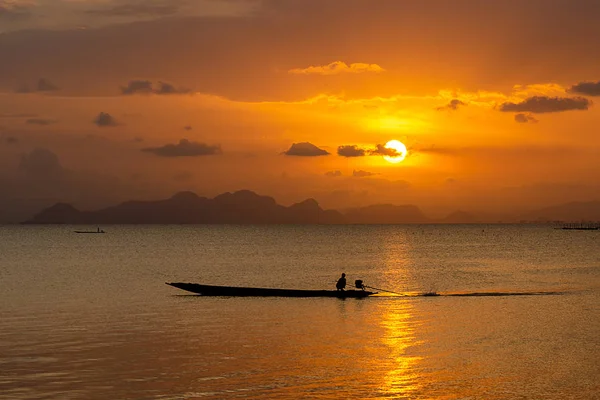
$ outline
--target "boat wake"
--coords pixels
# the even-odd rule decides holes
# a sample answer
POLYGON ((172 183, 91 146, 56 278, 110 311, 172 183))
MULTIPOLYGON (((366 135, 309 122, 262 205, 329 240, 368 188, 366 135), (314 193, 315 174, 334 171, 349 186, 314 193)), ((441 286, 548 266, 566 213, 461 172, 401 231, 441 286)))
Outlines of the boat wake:
POLYGON ((530 291, 526 292, 440 292, 416 293, 378 294, 374 297, 496 297, 519 296, 541 296, 560 295, 565 294, 565 292, 555 291, 530 291))

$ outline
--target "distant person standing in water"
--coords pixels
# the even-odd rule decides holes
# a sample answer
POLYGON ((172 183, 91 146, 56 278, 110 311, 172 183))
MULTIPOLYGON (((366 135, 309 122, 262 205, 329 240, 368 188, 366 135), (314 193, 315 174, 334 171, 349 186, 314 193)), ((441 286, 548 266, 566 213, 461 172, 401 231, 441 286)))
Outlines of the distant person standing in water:
POLYGON ((342 273, 341 277, 339 279, 336 284, 336 287, 338 291, 344 291, 344 290, 346 286, 346 282, 345 273, 342 273))

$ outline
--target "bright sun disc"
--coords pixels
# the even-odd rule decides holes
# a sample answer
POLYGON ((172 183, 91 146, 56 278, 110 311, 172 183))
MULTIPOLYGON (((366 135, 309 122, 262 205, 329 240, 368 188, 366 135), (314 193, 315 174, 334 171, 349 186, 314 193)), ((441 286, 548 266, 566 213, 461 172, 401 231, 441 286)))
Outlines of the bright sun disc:
POLYGON ((385 160, 391 163, 398 163, 402 162, 405 158, 407 154, 407 149, 404 144, 397 140, 392 140, 388 142, 383 146, 387 149, 391 149, 395 150, 398 155, 392 156, 384 156, 385 160))

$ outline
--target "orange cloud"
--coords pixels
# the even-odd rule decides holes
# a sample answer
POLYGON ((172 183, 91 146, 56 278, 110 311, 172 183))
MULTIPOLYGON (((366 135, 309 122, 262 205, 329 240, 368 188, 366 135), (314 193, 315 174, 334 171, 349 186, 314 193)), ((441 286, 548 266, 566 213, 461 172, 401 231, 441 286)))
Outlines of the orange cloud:
POLYGON ((324 66, 312 66, 305 68, 300 68, 292 69, 288 71, 291 74, 306 75, 336 75, 344 73, 363 73, 367 72, 378 73, 385 72, 385 69, 376 64, 358 63, 353 63, 349 65, 341 61, 336 61, 324 66))

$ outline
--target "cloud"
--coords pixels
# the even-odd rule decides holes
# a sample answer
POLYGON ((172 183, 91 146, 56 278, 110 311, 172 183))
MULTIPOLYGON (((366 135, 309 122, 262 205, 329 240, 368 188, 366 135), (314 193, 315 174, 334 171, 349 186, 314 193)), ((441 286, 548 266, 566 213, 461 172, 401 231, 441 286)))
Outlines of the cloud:
POLYGON ((321 156, 325 156, 331 154, 325 150, 319 148, 311 143, 307 142, 303 142, 301 143, 296 143, 292 144, 290 148, 286 152, 282 153, 289 156, 301 156, 306 157, 321 156))
POLYGON ((375 149, 369 151, 370 156, 371 155, 378 156, 376 155, 383 156, 388 156, 393 157, 401 155, 394 149, 388 148, 387 149, 384 145, 378 144, 377 144, 375 149))
POLYGON ((183 88, 177 88, 173 85, 168 83, 163 82, 159 82, 159 87, 154 92, 154 93, 159 95, 180 94, 187 94, 191 93, 191 90, 183 88))
POLYGON ((56 123, 58 121, 48 119, 40 118, 29 118, 31 119, 27 119, 26 122, 27 124, 36 125, 46 126, 52 124, 56 123))
POLYGON ((368 177, 373 176, 378 174, 362 170, 353 170, 353 177, 361 178, 364 177, 368 177))
POLYGON ((220 146, 217 145, 213 146, 202 143, 190 141, 186 139, 181 139, 178 144, 168 144, 161 147, 149 148, 142 149, 143 152, 147 152, 164 157, 190 157, 214 155, 222 154, 222 150, 220 146))
POLYGON ((583 97, 564 98, 560 97, 534 96, 527 99, 520 103, 505 102, 499 106, 499 111, 506 112, 520 112, 543 113, 548 113, 561 112, 575 110, 586 110, 591 106, 592 102, 583 97))
POLYGON ((520 114, 516 114, 514 118, 517 123, 537 123, 538 121, 533 115, 529 114, 519 113, 520 114))
POLYGON ((337 150, 337 154, 340 156, 345 157, 360 157, 365 156, 366 152, 366 150, 358 147, 359 146, 353 145, 345 145, 343 146, 339 146, 337 150))
POLYGON ((148 94, 153 92, 152 82, 147 80, 131 80, 126 87, 121 87, 121 92, 125 95, 129 95, 139 93, 148 94))
POLYGON ((377 144, 374 148, 368 149, 361 148, 355 145, 347 145, 338 147, 338 156, 349 157, 376 156, 389 156, 393 157, 401 155, 394 149, 388 148, 381 144, 377 144))
POLYGON ((28 84, 24 84, 17 89, 16 93, 24 93, 47 92, 57 91, 61 89, 56 85, 48 80, 44 78, 40 78, 32 89, 28 84))
POLYGON ((345 73, 363 73, 368 72, 377 73, 386 72, 383 68, 376 64, 354 63, 348 65, 344 62, 340 61, 336 61, 327 65, 321 66, 312 66, 305 68, 298 68, 289 70, 287 73, 301 75, 335 75, 345 73))
POLYGON ((332 177, 339 177, 343 175, 341 171, 337 170, 333 171, 329 171, 325 173, 325 176, 332 177))
POLYGON ((42 78, 37 82, 37 85, 36 87, 39 92, 55 91, 59 90, 59 87, 55 85, 46 79, 42 78))
POLYGON ((596 82, 581 82, 577 84, 572 86, 568 91, 572 93, 576 93, 584 95, 593 96, 600 96, 600 81, 596 82))
POLYGON ((114 6, 98 9, 88 10, 87 13, 97 15, 111 17, 132 17, 145 16, 156 17, 167 16, 175 14, 179 11, 180 7, 176 1, 163 2, 151 1, 142 2, 141 1, 126 4, 112 5, 114 6))
POLYGON ((33 1, 27 0, 0 0, 0 20, 5 19, 9 21, 12 21, 30 17, 31 15, 31 8, 35 5, 33 1))
POLYGON ((152 81, 146 80, 131 80, 126 87, 121 86, 121 92, 123 95, 144 94, 170 95, 173 94, 187 94, 191 93, 191 90, 183 88, 177 88, 172 84, 160 81, 158 84, 158 87, 155 88, 152 81))
POLYGON ((190 125, 188 125, 183 128, 183 129, 187 131, 189 131, 193 130, 193 127, 190 125))
POLYGON ((452 99, 447 105, 436 108, 436 110, 441 111, 447 110, 452 111, 457 110, 460 106, 464 106, 468 105, 464 102, 458 99, 452 99))
POLYGON ((59 176, 63 174, 64 170, 56 154, 49 150, 44 148, 36 148, 28 154, 23 155, 20 160, 19 169, 23 171, 28 175, 32 177, 40 177, 59 176))
POLYGON ((119 125, 117 121, 109 114, 104 112, 100 112, 100 114, 95 118, 93 122, 99 127, 114 127, 119 125))
POLYGON ((4 118, 8 119, 17 118, 32 118, 37 116, 37 114, 25 113, 17 113, 15 114, 0 114, 0 118, 2 119, 4 118))
POLYGON ((5 142, 10 145, 11 144, 17 144, 19 142, 18 138, 12 136, 6 137, 5 142))

